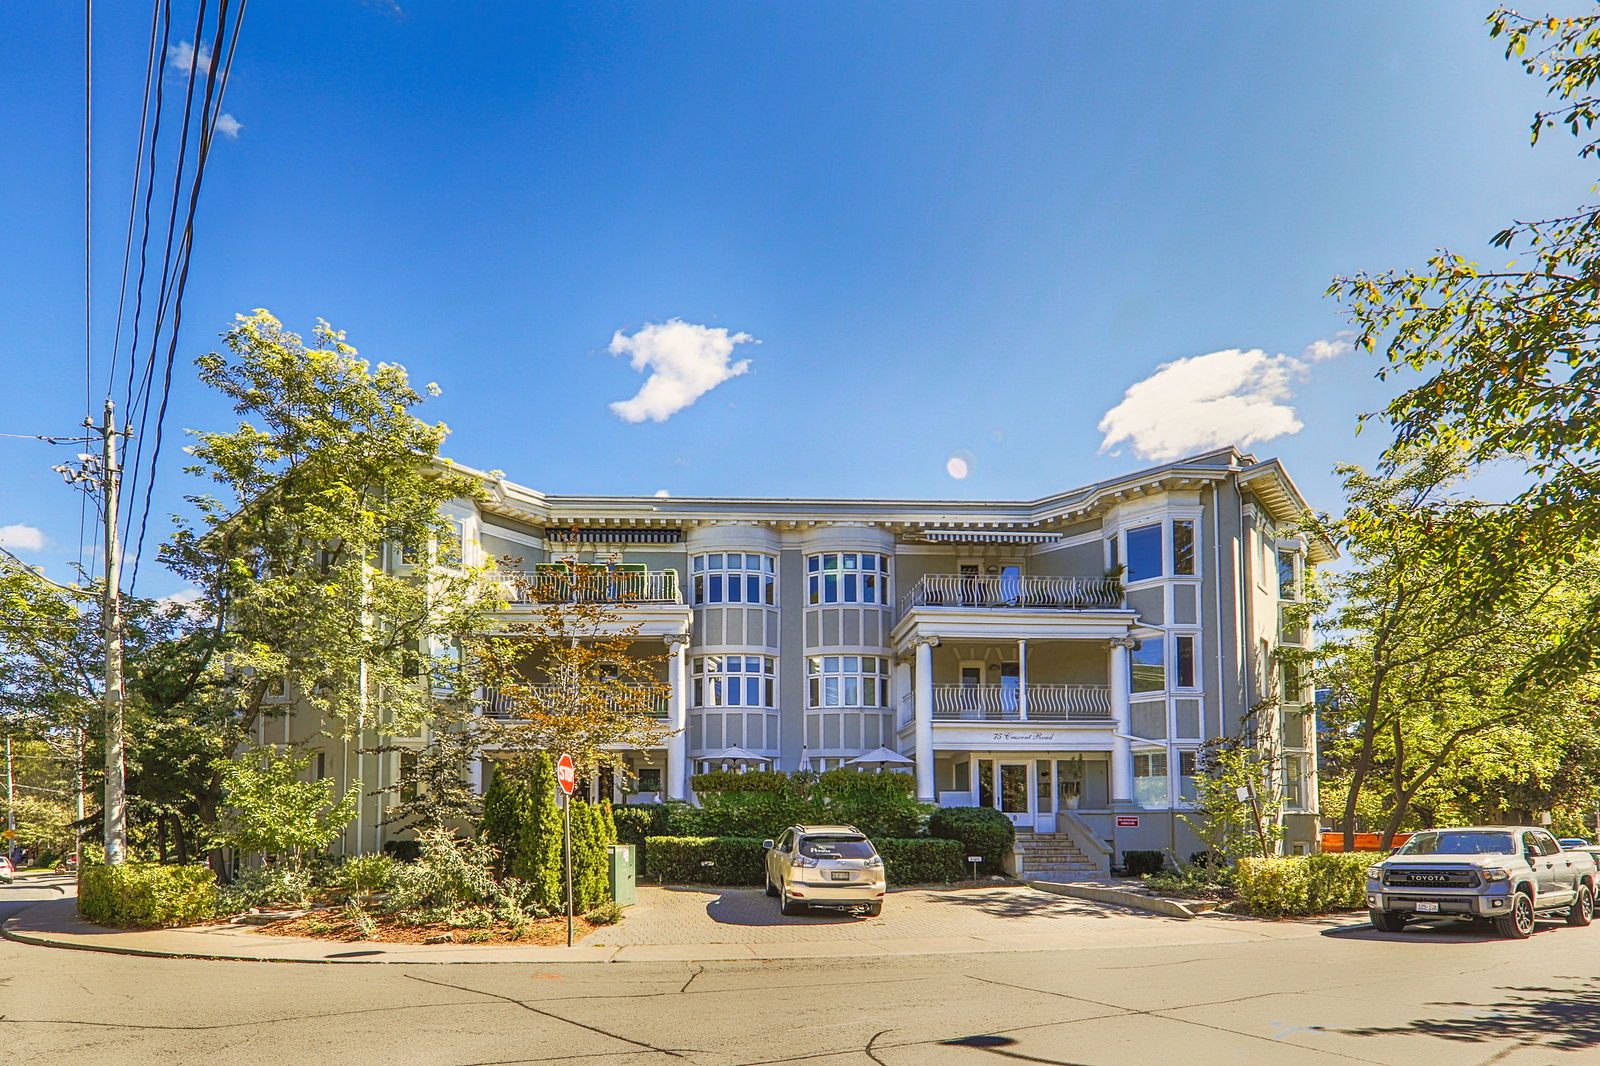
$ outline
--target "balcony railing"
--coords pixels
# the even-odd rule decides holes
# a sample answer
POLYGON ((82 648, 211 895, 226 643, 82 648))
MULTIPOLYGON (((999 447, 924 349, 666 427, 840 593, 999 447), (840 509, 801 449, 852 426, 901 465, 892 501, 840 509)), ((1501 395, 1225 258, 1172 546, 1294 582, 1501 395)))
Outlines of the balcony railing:
POLYGON ((1116 578, 1077 576, 1023 576, 948 574, 925 574, 901 600, 902 613, 916 607, 958 607, 962 608, 1080 610, 1118 608, 1123 602, 1121 583, 1116 578))
POLYGON ((933 719, 939 720, 982 721, 1103 721, 1111 718, 1110 691, 1109 686, 1077 684, 1031 684, 1026 687, 1025 713, 1022 692, 1017 686, 949 684, 934 684, 933 689, 933 719))
MULTIPOLYGON (((512 701, 497 689, 487 689, 482 704, 484 716, 507 722, 514 718, 512 701)), ((668 696, 658 695, 650 700, 651 708, 648 716, 652 718, 665 719, 669 714, 668 696)), ((552 698, 557 695, 562 686, 554 684, 541 684, 528 687, 534 695, 552 698)))
POLYGON ((519 605, 596 603, 683 604, 677 570, 668 569, 650 572, 620 571, 576 576, 560 571, 502 571, 489 575, 500 585, 509 602, 519 605))

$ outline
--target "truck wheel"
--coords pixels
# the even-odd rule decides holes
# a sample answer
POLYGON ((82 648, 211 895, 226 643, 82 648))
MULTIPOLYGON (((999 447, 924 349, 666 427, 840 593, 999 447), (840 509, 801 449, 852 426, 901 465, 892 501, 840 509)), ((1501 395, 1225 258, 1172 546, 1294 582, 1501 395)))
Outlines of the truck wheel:
POLYGON ((1371 924, 1379 931, 1395 933, 1402 931, 1407 922, 1408 918, 1405 914, 1391 911, 1372 909, 1369 913, 1371 924))
POLYGON ((1587 884, 1579 884, 1575 899, 1567 914, 1566 921, 1569 926, 1579 927, 1588 926, 1592 922, 1594 907, 1594 895, 1592 889, 1587 884))
POLYGON ((1534 930, 1535 918, 1532 898, 1525 892, 1517 892, 1513 898, 1511 913, 1494 918, 1495 930, 1500 937, 1515 939, 1527 939, 1534 930))

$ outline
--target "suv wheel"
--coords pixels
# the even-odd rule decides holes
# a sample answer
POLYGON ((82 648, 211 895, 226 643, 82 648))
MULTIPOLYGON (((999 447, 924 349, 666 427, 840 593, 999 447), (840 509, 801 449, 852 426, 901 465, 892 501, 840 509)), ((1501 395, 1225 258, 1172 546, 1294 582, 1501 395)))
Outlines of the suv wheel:
POLYGON ((1408 920, 1408 916, 1402 913, 1384 910, 1371 909, 1369 913, 1371 924, 1379 931, 1395 933, 1402 931, 1408 920))
POLYGON ((1496 933, 1504 938, 1527 939, 1533 931, 1535 922, 1533 901, 1527 892, 1519 892, 1514 895, 1510 914, 1495 917, 1494 922, 1496 933))
POLYGON ((765 892, 768 897, 775 898, 779 897, 779 891, 773 884, 769 877, 766 881, 765 892))
POLYGON ((1568 925, 1576 927, 1588 926, 1592 922, 1594 907, 1594 893, 1590 886, 1584 884, 1580 884, 1574 901, 1567 914, 1566 920, 1568 925))
POLYGON ((808 909, 808 904, 802 901, 791 900, 785 889, 781 893, 781 914, 788 916, 795 916, 807 913, 808 909))
POLYGON ((881 901, 875 901, 864 906, 863 911, 864 917, 877 917, 881 915, 883 905, 881 901))

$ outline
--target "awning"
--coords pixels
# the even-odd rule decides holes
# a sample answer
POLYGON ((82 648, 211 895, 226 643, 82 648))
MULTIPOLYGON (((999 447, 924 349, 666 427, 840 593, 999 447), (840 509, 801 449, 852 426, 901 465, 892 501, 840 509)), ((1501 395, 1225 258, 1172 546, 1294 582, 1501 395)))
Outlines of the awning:
POLYGON ((1059 541, 1063 535, 1056 533, 1034 533, 981 530, 926 530, 918 535, 918 539, 931 542, 1002 543, 1048 543, 1059 541))

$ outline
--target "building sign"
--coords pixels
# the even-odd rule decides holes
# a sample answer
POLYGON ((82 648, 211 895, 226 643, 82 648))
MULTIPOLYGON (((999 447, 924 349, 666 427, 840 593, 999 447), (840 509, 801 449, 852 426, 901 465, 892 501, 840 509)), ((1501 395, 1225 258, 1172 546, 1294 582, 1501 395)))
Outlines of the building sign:
POLYGON ((1033 742, 1051 741, 1056 739, 1055 735, 1041 732, 1028 733, 1010 732, 993 732, 992 737, 993 741, 1010 742, 1020 741, 1033 742))
POLYGON ((1117 828, 1140 828, 1140 816, 1117 816, 1115 820, 1115 824, 1117 828))

